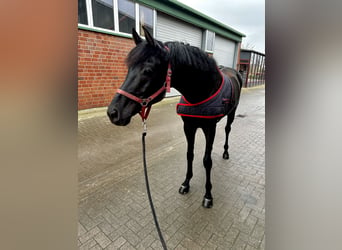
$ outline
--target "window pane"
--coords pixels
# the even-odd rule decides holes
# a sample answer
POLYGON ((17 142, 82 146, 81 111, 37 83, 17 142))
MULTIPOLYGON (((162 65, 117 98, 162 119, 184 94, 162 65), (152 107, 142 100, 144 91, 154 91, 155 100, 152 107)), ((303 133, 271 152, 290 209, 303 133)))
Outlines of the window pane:
POLYGON ((93 16, 94 26, 112 30, 114 30, 114 24, 113 5, 113 1, 111 0, 92 0, 92 6, 93 16))
POLYGON ((140 34, 144 36, 145 36, 144 32, 142 28, 142 26, 146 26, 145 27, 153 37, 153 10, 147 7, 140 5, 139 16, 140 14, 140 34))
POLYGON ((135 5, 132 1, 124 0, 120 0, 118 1, 119 15, 119 30, 120 32, 129 33, 131 34, 132 30, 132 28, 135 28, 135 5))
POLYGON ((82 24, 86 24, 87 26, 88 22, 87 13, 86 7, 86 3, 85 0, 78 0, 78 23, 82 24))
POLYGON ((214 49, 214 45, 215 33, 210 31, 207 31, 207 35, 206 38, 207 42, 206 45, 207 43, 206 50, 209 51, 213 51, 214 49))

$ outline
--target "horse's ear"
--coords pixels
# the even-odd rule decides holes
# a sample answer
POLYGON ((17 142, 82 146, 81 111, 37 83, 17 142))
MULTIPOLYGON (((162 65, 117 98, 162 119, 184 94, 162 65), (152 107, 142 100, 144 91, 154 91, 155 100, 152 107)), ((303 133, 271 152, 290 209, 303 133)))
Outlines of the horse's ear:
POLYGON ((145 34, 145 37, 148 43, 153 46, 157 46, 155 45, 157 44, 154 38, 153 37, 145 27, 146 26, 142 26, 143 29, 145 34))
POLYGON ((138 34, 135 29, 136 28, 132 28, 132 34, 135 44, 137 45, 142 42, 142 39, 138 34))

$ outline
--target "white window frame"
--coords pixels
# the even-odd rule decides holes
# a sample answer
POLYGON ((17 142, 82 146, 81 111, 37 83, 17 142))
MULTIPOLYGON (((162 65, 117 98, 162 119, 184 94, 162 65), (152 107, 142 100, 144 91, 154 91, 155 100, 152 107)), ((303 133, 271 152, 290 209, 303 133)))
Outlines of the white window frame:
POLYGON ((118 2, 117 0, 113 0, 113 6, 114 22, 114 31, 119 31, 119 17, 118 6, 118 2))
POLYGON ((140 36, 140 30, 139 26, 140 18, 140 13, 139 4, 137 3, 135 3, 135 29, 140 36))
MULTIPOLYGON (((109 33, 114 35, 117 34, 125 36, 132 37, 132 35, 128 33, 120 32, 119 29, 119 17, 118 4, 118 0, 113 0, 113 4, 114 26, 114 31, 112 30, 102 28, 98 27, 95 27, 93 22, 92 5, 92 0, 86 0, 87 17, 88 21, 88 25, 78 23, 78 27, 91 28, 89 29, 95 30, 101 32, 109 33)), ((139 29, 140 23, 140 11, 139 13, 140 4, 136 2, 134 2, 135 6, 135 28, 138 34, 140 35, 140 27, 139 29)), ((145 6, 153 10, 153 35, 155 38, 156 32, 156 25, 157 13, 155 9, 147 6, 145 6)))
POLYGON ((214 32, 209 30, 205 30, 204 32, 203 39, 203 48, 205 52, 210 53, 214 53, 215 43, 216 33, 214 32), (213 45, 212 50, 209 50, 207 49, 208 45, 208 36, 209 32, 213 33, 214 37, 213 38, 213 45))
POLYGON ((88 19, 88 25, 85 26, 88 26, 93 27, 93 25, 94 27, 93 22, 92 7, 91 0, 86 0, 86 4, 88 19))
POLYGON ((157 20, 157 12, 154 8, 153 10, 153 16, 154 14, 153 19, 153 28, 154 26, 153 31, 153 36, 155 39, 157 32, 156 34, 157 20))

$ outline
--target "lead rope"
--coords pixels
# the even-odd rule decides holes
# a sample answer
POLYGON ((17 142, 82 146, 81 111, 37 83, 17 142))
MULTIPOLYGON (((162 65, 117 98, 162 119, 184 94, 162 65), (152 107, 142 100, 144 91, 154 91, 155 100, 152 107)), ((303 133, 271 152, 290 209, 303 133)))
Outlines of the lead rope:
POLYGON ((155 211, 152 199, 150 190, 148 177, 147 170, 146 158, 145 139, 147 131, 146 126, 146 121, 147 120, 143 119, 143 126, 142 141, 143 159, 144 171, 146 187, 148 197, 154 221, 160 240, 164 250, 167 250, 167 247, 160 228, 159 225, 155 211))

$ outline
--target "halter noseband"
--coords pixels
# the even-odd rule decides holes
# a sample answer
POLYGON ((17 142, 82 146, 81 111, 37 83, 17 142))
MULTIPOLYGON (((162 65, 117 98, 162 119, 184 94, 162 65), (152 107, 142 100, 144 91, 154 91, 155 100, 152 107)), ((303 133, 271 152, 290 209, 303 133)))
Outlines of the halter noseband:
MULTIPOLYGON (((165 81, 162 87, 149 97, 147 98, 140 98, 134 95, 129 93, 124 90, 120 89, 117 90, 117 93, 123 95, 132 100, 139 103, 142 107, 139 113, 139 114, 144 122, 147 118, 149 114, 150 110, 152 106, 148 106, 150 102, 160 95, 165 89, 168 93, 170 92, 171 82, 172 71, 171 67, 171 63, 169 62, 165 81)), ((166 46, 164 46, 167 51, 170 49, 166 46)))

